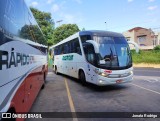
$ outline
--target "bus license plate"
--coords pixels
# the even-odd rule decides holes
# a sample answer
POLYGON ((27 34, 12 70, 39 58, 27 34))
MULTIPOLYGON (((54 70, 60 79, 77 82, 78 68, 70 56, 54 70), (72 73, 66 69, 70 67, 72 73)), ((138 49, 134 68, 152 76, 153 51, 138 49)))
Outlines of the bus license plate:
POLYGON ((122 80, 117 80, 116 83, 122 83, 124 81, 122 80))

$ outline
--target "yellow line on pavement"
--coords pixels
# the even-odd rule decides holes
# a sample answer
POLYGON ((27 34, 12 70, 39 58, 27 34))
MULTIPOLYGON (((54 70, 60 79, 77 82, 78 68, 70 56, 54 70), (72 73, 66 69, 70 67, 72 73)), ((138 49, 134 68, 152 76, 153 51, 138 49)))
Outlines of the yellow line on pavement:
POLYGON ((74 105, 70 92, 68 84, 66 79, 65 78, 65 83, 68 97, 70 108, 72 113, 73 119, 73 121, 78 121, 76 114, 75 108, 74 105))
POLYGON ((141 86, 140 86, 132 83, 130 84, 143 89, 149 91, 160 95, 160 92, 155 91, 141 86))

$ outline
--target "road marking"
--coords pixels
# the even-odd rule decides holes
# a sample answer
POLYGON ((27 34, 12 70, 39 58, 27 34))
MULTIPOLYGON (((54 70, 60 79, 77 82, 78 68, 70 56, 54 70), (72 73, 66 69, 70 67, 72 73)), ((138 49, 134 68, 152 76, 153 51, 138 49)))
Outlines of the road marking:
MULTIPOLYGON (((70 107, 71 111, 72 113, 73 111, 72 115, 73 117, 77 117, 75 111, 74 103, 73 102, 70 92, 68 84, 66 79, 65 78, 65 83, 68 97, 70 107)), ((78 119, 77 118, 73 118, 73 121, 78 121, 78 119)))
POLYGON ((158 79, 146 79, 146 81, 151 82, 151 83, 158 82, 158 79))
POLYGON ((152 83, 159 82, 160 82, 160 77, 158 77, 152 76, 154 77, 148 76, 134 76, 134 78, 139 79, 143 79, 140 81, 147 81, 152 83))
POLYGON ((152 70, 135 70, 134 68, 134 71, 140 71, 153 72, 160 72, 158 69, 158 71, 152 70))
POLYGON ((134 75, 135 78, 159 78, 160 80, 160 76, 146 76, 134 75))
POLYGON ((149 91, 160 95, 160 92, 155 91, 150 89, 148 89, 144 87, 143 87, 132 83, 130 84, 143 89, 149 91))
POLYGON ((48 72, 48 75, 52 75, 54 73, 52 72, 48 72))

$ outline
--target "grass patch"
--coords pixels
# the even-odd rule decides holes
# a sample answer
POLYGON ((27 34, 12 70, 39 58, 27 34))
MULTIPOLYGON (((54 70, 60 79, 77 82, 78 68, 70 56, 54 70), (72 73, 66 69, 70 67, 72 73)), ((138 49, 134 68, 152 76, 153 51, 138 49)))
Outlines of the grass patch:
POLYGON ((139 53, 134 52, 136 51, 135 50, 131 50, 132 55, 133 63, 137 64, 141 63, 156 64, 160 64, 160 50, 157 50, 143 51, 141 49, 139 53))

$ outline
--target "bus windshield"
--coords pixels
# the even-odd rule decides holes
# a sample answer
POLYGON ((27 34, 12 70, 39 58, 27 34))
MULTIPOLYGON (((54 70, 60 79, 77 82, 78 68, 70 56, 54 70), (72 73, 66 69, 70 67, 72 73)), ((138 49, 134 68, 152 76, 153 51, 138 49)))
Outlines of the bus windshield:
POLYGON ((97 61, 99 67, 102 68, 112 69, 117 68, 117 69, 119 68, 128 67, 132 66, 132 60, 129 47, 127 42, 124 37, 114 37, 98 36, 93 36, 93 40, 95 40, 98 45, 99 49, 99 53, 97 54, 98 58, 97 61))

